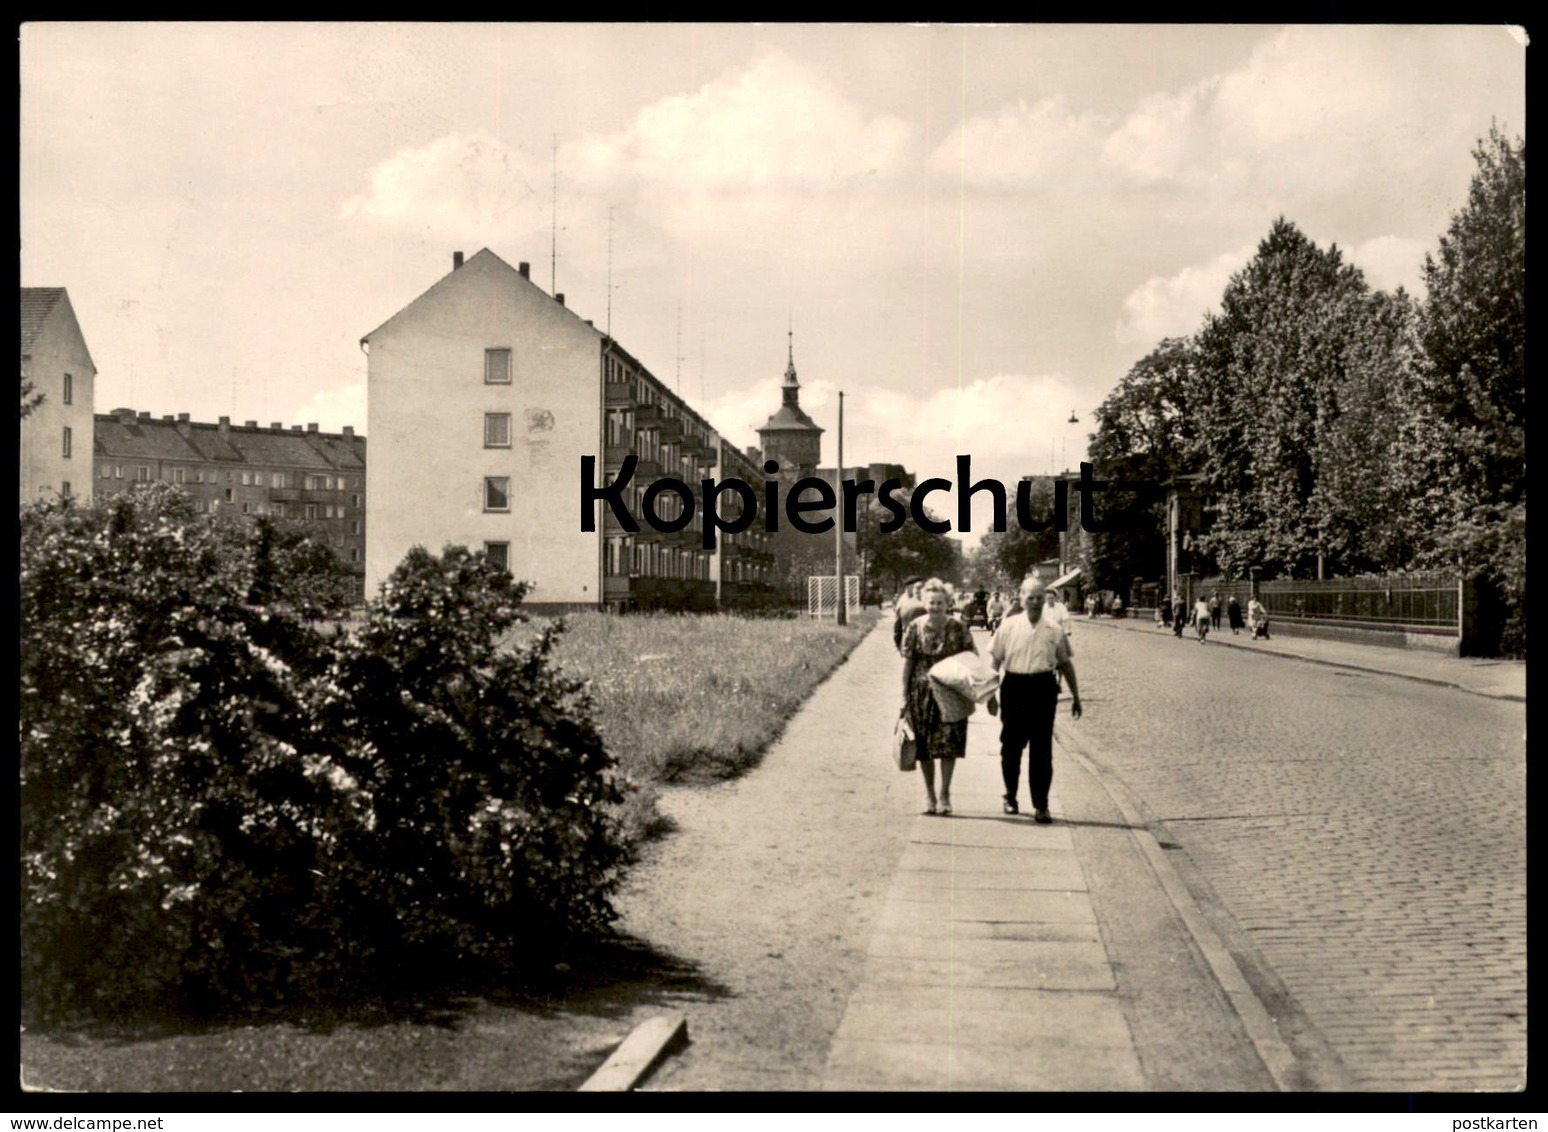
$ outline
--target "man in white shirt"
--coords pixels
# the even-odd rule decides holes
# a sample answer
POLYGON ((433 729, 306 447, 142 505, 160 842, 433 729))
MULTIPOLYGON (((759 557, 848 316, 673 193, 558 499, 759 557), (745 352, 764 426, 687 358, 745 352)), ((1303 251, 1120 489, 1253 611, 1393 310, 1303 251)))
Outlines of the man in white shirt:
POLYGON ((1060 628, 1064 634, 1072 656, 1072 625, 1068 608, 1062 600, 1058 590, 1046 590, 1042 615, 1042 619, 1060 628))
POLYGON ((1074 670, 1065 633, 1042 616, 1045 588, 1039 580, 1028 577, 1021 586, 1022 612, 1008 616, 993 640, 990 653, 992 665, 1002 674, 998 698, 1002 719, 1001 744, 1002 778, 1005 786, 1004 813, 1019 813, 1017 797, 1022 749, 1029 749, 1028 780, 1036 823, 1049 825, 1048 798, 1052 777, 1052 732, 1060 690, 1055 673, 1062 674, 1072 693, 1072 718, 1079 719, 1083 712, 1074 670))

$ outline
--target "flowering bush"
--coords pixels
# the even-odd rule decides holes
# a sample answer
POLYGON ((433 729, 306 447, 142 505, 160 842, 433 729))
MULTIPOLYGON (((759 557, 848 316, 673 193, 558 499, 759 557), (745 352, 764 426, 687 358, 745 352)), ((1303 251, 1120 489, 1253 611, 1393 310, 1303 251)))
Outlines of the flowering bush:
POLYGON ((89 507, 40 503, 21 515, 21 683, 22 983, 26 1016, 58 1021, 166 1011, 194 1015, 380 989, 384 980, 452 978, 475 964, 513 965, 611 918, 608 898, 625 854, 602 809, 621 793, 578 689, 556 676, 547 662, 552 633, 516 655, 496 656, 493 640, 516 620, 521 588, 460 548, 440 560, 417 550, 387 585, 360 633, 325 642, 298 619, 308 602, 287 591, 290 573, 272 568, 273 538, 258 527, 222 525, 199 517, 175 488, 156 486, 89 507))

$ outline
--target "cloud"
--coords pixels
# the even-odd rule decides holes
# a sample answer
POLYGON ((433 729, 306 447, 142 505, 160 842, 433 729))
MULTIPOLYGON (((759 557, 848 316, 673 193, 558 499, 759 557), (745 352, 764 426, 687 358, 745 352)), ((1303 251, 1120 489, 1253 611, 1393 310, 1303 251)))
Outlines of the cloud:
POLYGON ((623 132, 609 136, 591 135, 565 148, 565 173, 583 182, 627 180, 702 193, 756 191, 774 188, 829 191, 852 179, 891 175, 907 165, 914 130, 907 122, 887 114, 867 114, 806 66, 779 52, 769 52, 740 73, 729 73, 692 93, 670 96, 642 109, 623 132))
POLYGON ((1204 264, 1187 266, 1172 276, 1152 276, 1123 299, 1123 315, 1115 327, 1115 337, 1121 343, 1149 348, 1164 338, 1190 335, 1198 330, 1206 313, 1216 310, 1232 274, 1242 269, 1252 258, 1257 249, 1250 247, 1221 254, 1204 264))
POLYGON ((290 421, 297 423, 317 423, 322 431, 338 432, 346 425, 353 427, 358 434, 366 430, 367 388, 365 381, 361 381, 337 389, 319 390, 297 408, 290 421))
POLYGON ((1092 158, 1113 122, 1108 116, 1074 113, 1062 97, 1003 107, 993 114, 972 117, 942 142, 928 159, 927 168, 935 174, 985 188, 1008 187, 1032 188, 1069 185, 1071 176, 1092 168, 1092 158))
POLYGON ((367 190, 348 199, 341 209, 342 219, 374 221, 439 237, 541 227, 542 219, 532 168, 524 156, 483 132, 448 134, 421 146, 405 148, 371 169, 367 190))
POLYGON ((852 257, 854 243, 902 239, 917 226, 907 173, 918 169, 914 126, 894 116, 870 112, 846 98, 814 70, 778 52, 770 52, 740 71, 730 72, 692 92, 673 95, 641 109, 624 129, 612 134, 592 134, 560 148, 560 172, 582 191, 600 197, 632 196, 636 215, 675 238, 698 247, 719 245, 740 259, 797 263, 852 257))
POLYGON ((1367 240, 1346 250, 1348 259, 1362 270, 1371 286, 1378 289, 1392 291, 1401 285, 1410 295, 1421 296, 1425 293, 1422 269, 1425 255, 1435 249, 1432 243, 1415 239, 1386 235, 1367 240))

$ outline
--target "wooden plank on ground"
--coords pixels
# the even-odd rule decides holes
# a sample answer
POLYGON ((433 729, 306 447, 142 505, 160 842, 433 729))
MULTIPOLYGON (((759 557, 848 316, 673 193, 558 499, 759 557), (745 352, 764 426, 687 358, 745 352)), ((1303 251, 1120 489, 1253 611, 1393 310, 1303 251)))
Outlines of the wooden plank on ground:
POLYGON ((664 1056, 687 1042, 687 1017, 681 1013, 654 1017, 638 1025, 598 1070, 580 1087, 580 1091, 631 1091, 657 1066, 664 1056))

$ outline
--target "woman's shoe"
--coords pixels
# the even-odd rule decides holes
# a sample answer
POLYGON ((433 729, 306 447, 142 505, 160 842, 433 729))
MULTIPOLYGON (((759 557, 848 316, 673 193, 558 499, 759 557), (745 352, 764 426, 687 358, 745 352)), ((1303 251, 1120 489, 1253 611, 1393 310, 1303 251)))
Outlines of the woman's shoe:
POLYGON ((1019 806, 1015 799, 1006 797, 1003 802, 1003 812, 1008 815, 1015 815, 1019 813, 1019 806))
POLYGON ((944 816, 950 816, 952 813, 952 806, 949 798, 943 799, 939 807, 939 813, 944 816))
POLYGON ((931 816, 937 815, 938 811, 937 805, 934 801, 930 801, 923 813, 924 815, 931 816))

